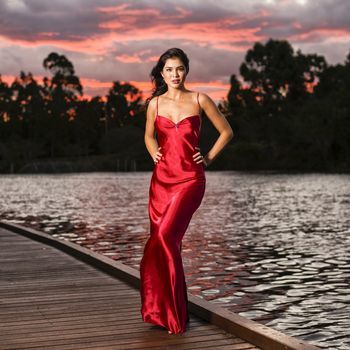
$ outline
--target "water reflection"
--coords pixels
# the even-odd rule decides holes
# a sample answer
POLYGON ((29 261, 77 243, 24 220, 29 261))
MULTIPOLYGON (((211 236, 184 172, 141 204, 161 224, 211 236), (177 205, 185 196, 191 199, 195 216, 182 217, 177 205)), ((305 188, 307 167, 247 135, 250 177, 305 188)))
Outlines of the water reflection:
MULTIPOLYGON (((349 231, 350 187, 349 175, 326 175, 251 174, 235 172, 207 172, 207 186, 202 205, 194 215, 184 239, 182 253, 188 288, 191 293, 212 301, 242 315, 327 349, 350 349, 350 340, 348 336, 350 305, 349 267, 350 259, 349 231)), ((150 172, 140 173, 94 173, 86 174, 1 176, 0 218, 43 230, 55 236, 78 243, 138 269, 149 228, 147 206, 150 172)))

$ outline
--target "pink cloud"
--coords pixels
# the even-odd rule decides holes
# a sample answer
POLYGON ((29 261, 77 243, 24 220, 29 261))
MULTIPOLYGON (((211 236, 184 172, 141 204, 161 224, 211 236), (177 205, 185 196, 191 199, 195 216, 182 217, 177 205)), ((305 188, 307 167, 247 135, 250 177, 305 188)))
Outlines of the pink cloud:
POLYGON ((70 51, 83 53, 96 54, 103 54, 108 52, 108 48, 106 44, 110 41, 110 37, 106 36, 98 38, 90 38, 83 40, 75 42, 69 40, 49 39, 44 38, 40 36, 33 39, 31 38, 27 40, 23 39, 10 39, 6 37, 0 35, 0 39, 4 47, 6 43, 8 47, 9 46, 17 45, 26 48, 32 48, 44 46, 48 46, 55 47, 70 51))
POLYGON ((329 40, 347 38, 345 39, 350 39, 350 30, 347 28, 342 29, 338 28, 325 28, 319 27, 321 28, 313 28, 307 31, 290 36, 289 39, 298 42, 311 42, 329 40))
POLYGON ((120 61, 126 63, 140 63, 143 61, 136 55, 128 55, 124 54, 122 55, 117 55, 115 58, 120 61))

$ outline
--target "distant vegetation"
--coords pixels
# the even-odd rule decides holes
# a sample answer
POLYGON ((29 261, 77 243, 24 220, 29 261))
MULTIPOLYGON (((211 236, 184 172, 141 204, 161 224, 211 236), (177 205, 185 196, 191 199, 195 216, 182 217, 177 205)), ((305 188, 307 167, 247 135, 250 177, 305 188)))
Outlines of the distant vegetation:
MULTIPOLYGON (((210 169, 238 169, 242 170, 263 169, 310 171, 350 171, 350 53, 343 64, 329 65, 323 56, 295 52, 289 42, 269 39, 265 44, 257 43, 248 51, 240 67, 241 83, 235 74, 231 75, 231 87, 226 99, 219 104, 219 108, 227 118, 235 132, 235 136, 225 150, 210 167, 210 169)), ((73 64, 63 55, 52 53, 43 60, 43 65, 50 74, 40 85, 30 73, 21 73, 10 86, 0 79, 0 172, 88 170, 152 170, 153 163, 144 145, 143 136, 145 124, 145 115, 142 92, 130 84, 113 81, 107 96, 96 96, 89 100, 83 97, 83 87, 74 70, 73 64)), ((207 152, 219 134, 203 114, 202 140, 202 153, 207 152)))

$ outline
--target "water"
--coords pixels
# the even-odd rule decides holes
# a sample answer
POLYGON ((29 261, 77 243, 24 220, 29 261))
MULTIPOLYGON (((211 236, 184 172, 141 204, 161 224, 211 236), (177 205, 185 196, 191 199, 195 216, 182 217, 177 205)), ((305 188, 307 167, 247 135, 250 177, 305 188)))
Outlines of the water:
MULTIPOLYGON (((188 288, 190 293, 219 304, 227 309, 325 349, 350 349, 350 337, 348 331, 350 324, 350 215, 350 175, 245 173, 241 172, 207 172, 207 187, 201 206, 193 216, 183 241, 182 254, 188 288)), ((46 175, 0 175, 0 219, 36 228, 63 239, 67 239, 138 269, 148 235, 149 225, 147 208, 150 172, 132 173, 103 173, 46 175)))

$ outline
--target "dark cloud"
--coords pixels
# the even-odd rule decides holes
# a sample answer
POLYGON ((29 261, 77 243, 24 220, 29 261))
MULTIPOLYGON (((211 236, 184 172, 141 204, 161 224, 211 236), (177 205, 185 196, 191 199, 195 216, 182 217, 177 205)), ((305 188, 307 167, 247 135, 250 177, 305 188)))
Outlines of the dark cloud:
MULTIPOLYGON (((340 29, 350 33, 350 23, 348 14, 350 13, 350 1, 342 0, 332 0, 306 1, 304 5, 298 5, 297 1, 290 1, 285 1, 281 4, 259 5, 257 8, 268 11, 270 15, 265 18, 255 19, 255 24, 267 22, 262 28, 260 32, 261 35, 277 38, 283 38, 287 39, 294 36, 306 34, 319 29, 328 30, 330 34, 334 30, 340 29)), ((308 40, 320 40, 316 36, 308 40)))
MULTIPOLYGON (((19 40, 34 41, 43 37, 42 33, 54 33, 53 38, 57 40, 70 40, 75 41, 87 38, 99 31, 98 26, 103 17, 103 15, 95 11, 95 7, 96 1, 55 1, 33 0, 10 0, 12 1, 1 0, 0 27, 0 34, 10 39, 19 40)), ((99 1, 102 3, 108 5, 110 1, 99 1)))

